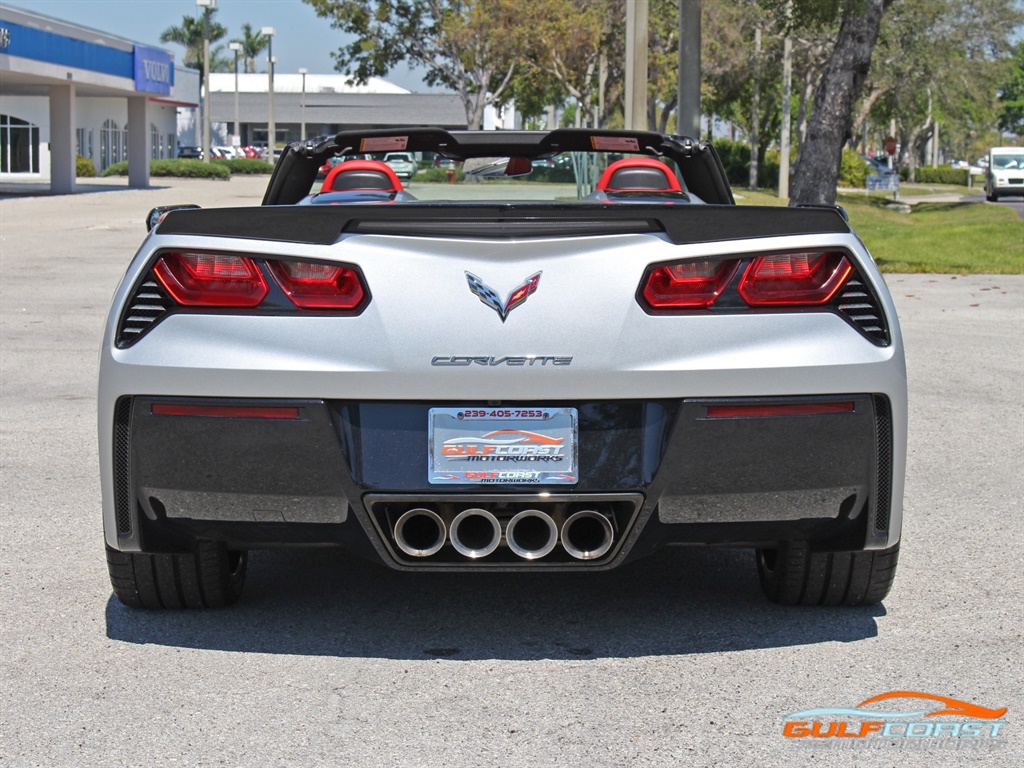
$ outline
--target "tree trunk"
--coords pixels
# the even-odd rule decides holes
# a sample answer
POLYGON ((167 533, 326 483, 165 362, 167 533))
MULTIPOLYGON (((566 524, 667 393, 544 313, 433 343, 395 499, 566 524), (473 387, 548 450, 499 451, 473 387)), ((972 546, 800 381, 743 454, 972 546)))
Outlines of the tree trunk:
MULTIPOLYGON (((807 124, 810 102, 813 95, 813 83, 814 79, 813 74, 816 70, 810 69, 805 75, 803 88, 798 108, 797 121, 797 127, 798 147, 802 147, 806 141, 807 131, 807 124)), ((793 160, 794 165, 797 163, 798 157, 793 160)))
POLYGON ((871 56, 878 34, 883 13, 893 0, 846 0, 837 41, 814 101, 805 144, 801 149, 791 191, 791 205, 810 203, 834 205, 843 147, 849 135, 853 110, 861 92, 870 67, 871 56))
POLYGON ((878 99, 889 92, 890 86, 875 87, 868 96, 863 101, 858 114, 853 122, 852 131, 853 135, 866 135, 866 124, 871 110, 878 99))
MULTIPOLYGON (((668 122, 671 116, 676 109, 677 103, 677 96, 673 95, 665 104, 661 110, 657 122, 655 130, 663 134, 667 133, 668 129, 668 122)), ((677 124, 675 133, 679 134, 679 128, 677 124)), ((656 110, 656 102, 655 107, 656 110)))
POLYGON ((931 137, 933 133, 933 105, 931 89, 928 89, 928 108, 925 122, 912 129, 906 145, 909 149, 908 158, 908 182, 916 183, 916 170, 920 154, 924 145, 931 137))

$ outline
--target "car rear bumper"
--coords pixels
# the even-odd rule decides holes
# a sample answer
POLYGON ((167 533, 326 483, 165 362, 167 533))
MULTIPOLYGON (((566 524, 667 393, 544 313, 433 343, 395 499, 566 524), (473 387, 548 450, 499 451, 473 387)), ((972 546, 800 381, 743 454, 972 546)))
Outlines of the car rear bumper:
POLYGON ((113 510, 104 516, 108 544, 124 551, 177 551, 197 537, 226 541, 236 548, 334 544, 397 568, 435 569, 612 568, 667 544, 770 545, 783 539, 809 539, 820 549, 884 548, 898 540, 898 502, 903 470, 897 470, 898 489, 894 496, 894 465, 903 455, 895 445, 890 399, 877 393, 824 396, 666 399, 559 402, 542 405, 576 408, 579 421, 579 465, 576 483, 555 485, 431 485, 428 475, 428 411, 451 403, 324 400, 121 397, 114 407, 110 463, 113 510), (455 518, 467 510, 478 510, 479 522, 495 518, 498 540, 493 552, 477 557, 459 552, 455 518), (523 512, 556 533, 551 551, 533 559, 516 553, 507 526, 523 512), (608 547, 596 557, 574 556, 570 518, 585 511, 608 532, 608 547), (412 552, 395 528, 410 509, 421 524, 436 520, 443 540, 435 553, 412 552), (227 406, 223 415, 196 415, 195 406, 227 406), (841 408, 822 413, 820 406, 839 403, 841 408))

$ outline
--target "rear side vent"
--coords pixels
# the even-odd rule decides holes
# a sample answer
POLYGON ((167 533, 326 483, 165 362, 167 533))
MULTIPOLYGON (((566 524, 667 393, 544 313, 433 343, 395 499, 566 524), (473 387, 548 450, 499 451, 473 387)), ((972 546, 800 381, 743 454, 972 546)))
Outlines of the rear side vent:
POLYGON ((140 338, 163 318, 174 303, 151 272, 135 290, 121 318, 116 341, 118 348, 128 347, 140 338))
POLYGON ((876 344, 880 346, 888 346, 890 342, 889 331, 879 304, 870 288, 856 274, 851 277, 833 300, 832 304, 844 318, 876 344))
POLYGON ((123 397, 118 400, 115 406, 114 420, 113 449, 114 500, 117 530, 120 535, 129 535, 132 531, 132 497, 130 481, 130 426, 132 406, 132 397, 123 397))
POLYGON ((877 448, 877 483, 875 525, 875 531, 886 531, 889 527, 892 487, 892 460, 893 456, 891 411, 888 398, 881 396, 874 396, 877 448))

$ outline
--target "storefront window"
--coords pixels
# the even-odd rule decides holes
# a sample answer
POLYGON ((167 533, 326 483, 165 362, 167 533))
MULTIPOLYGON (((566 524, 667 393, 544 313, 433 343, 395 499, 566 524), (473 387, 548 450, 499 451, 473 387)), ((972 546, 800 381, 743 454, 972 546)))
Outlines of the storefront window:
POLYGON ((92 133, 91 129, 79 128, 76 131, 76 154, 90 160, 93 156, 92 133))
POLYGON ((37 126, 13 116, 0 114, 0 172, 13 173, 38 173, 40 168, 39 159, 39 130, 37 126))
POLYGON ((116 122, 109 119, 103 123, 101 130, 100 165, 100 172, 115 163, 126 159, 127 154, 126 137, 127 131, 122 131, 116 122))

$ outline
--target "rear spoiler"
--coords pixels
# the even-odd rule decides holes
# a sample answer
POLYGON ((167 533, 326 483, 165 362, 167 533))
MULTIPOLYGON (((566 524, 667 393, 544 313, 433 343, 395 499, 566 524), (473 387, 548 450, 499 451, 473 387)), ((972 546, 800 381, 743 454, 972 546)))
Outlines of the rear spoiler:
POLYGON ((415 203, 379 206, 272 206, 247 208, 170 210, 158 227, 157 234, 239 238, 330 245, 346 234, 395 235, 438 238, 509 239, 573 237, 624 234, 662 234, 675 244, 703 243, 766 237, 814 234, 848 234, 851 228, 835 208, 795 208, 719 205, 676 206, 636 204, 617 206, 597 206, 592 203, 415 203))

